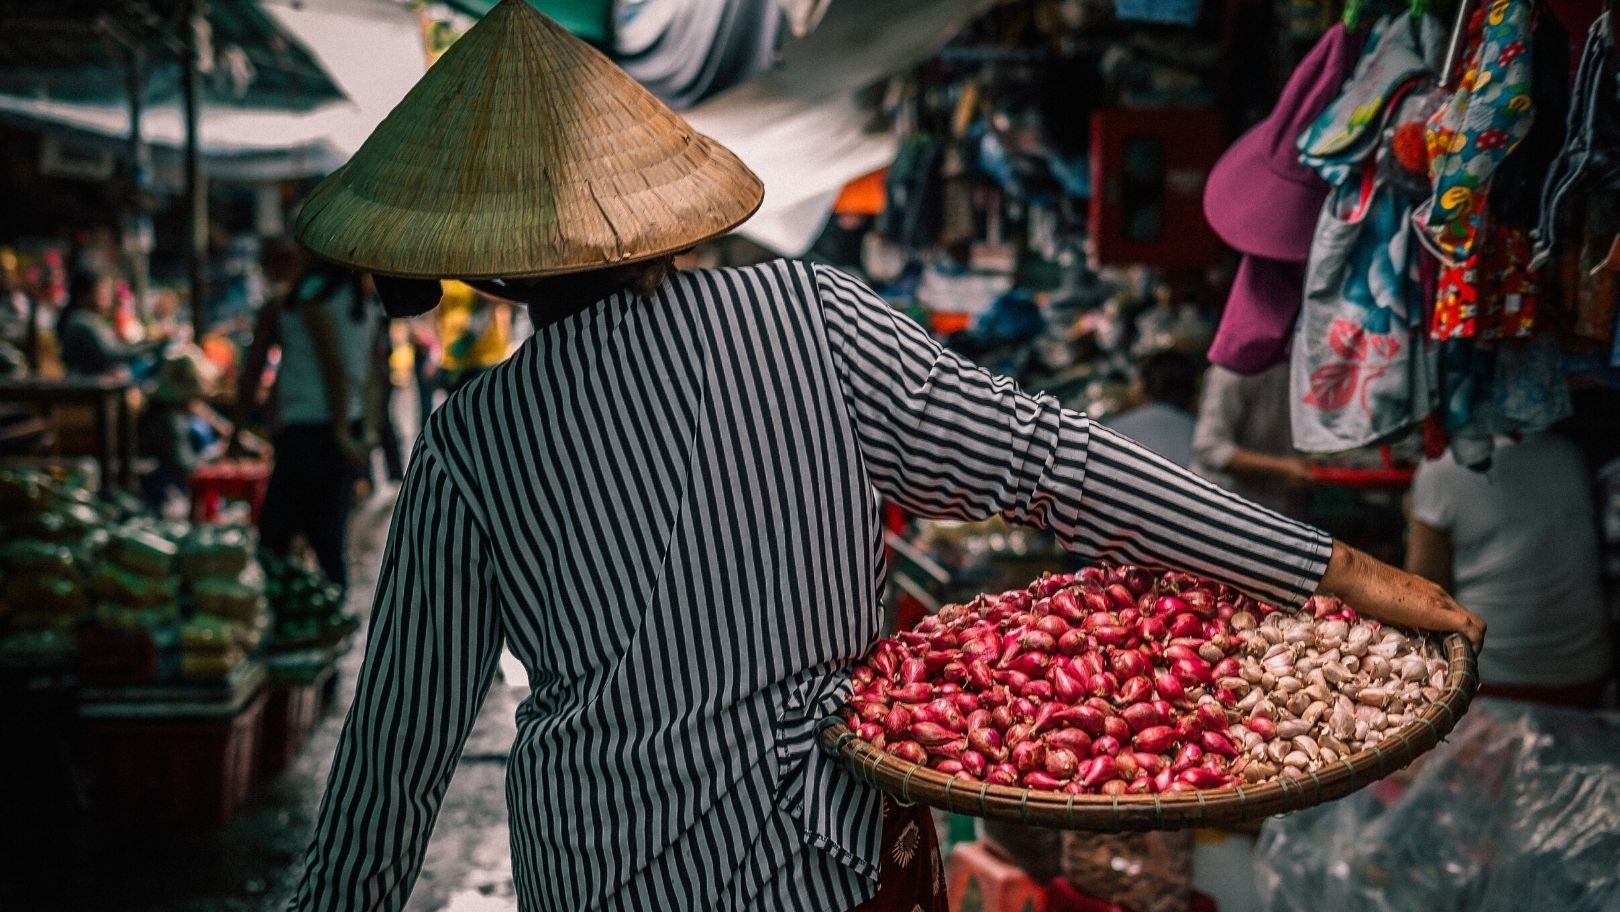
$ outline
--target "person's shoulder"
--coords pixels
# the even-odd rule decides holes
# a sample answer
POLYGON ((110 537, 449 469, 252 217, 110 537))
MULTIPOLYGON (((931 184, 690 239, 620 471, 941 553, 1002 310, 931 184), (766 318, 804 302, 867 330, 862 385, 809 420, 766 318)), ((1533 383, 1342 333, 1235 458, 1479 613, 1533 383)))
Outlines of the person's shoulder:
POLYGON ((701 268, 681 271, 674 279, 684 293, 703 299, 717 298, 730 306, 758 310, 767 310, 803 304, 815 295, 816 276, 810 263, 782 258, 745 266, 701 268))

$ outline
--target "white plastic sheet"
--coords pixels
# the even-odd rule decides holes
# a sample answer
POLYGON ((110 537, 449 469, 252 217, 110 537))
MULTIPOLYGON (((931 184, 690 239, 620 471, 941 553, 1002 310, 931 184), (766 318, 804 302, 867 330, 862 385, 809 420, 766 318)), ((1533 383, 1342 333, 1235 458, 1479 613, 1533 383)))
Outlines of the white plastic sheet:
POLYGON ((1337 801, 1264 824, 1255 872, 1266 912, 1409 912, 1521 912, 1528 909, 1567 912, 1615 912, 1620 909, 1620 719, 1507 701, 1477 700, 1446 742, 1432 752, 1410 785, 1401 791, 1380 783, 1337 801))

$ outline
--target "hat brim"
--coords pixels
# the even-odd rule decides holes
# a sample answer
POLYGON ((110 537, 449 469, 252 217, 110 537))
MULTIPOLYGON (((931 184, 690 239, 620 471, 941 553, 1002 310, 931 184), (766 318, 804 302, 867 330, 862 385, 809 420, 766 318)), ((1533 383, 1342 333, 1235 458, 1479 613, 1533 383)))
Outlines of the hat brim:
POLYGON ((1222 316, 1208 353, 1210 362, 1240 374, 1253 375, 1287 360, 1294 328, 1303 302, 1304 270, 1298 263, 1245 256, 1240 263, 1222 316))
POLYGON ((1211 227, 1227 244, 1242 253, 1284 262, 1304 262, 1308 257, 1316 222, 1328 189, 1324 181, 1315 180, 1309 184, 1278 174, 1269 166, 1270 152, 1264 121, 1233 144, 1211 170, 1204 196, 1205 215, 1211 227))

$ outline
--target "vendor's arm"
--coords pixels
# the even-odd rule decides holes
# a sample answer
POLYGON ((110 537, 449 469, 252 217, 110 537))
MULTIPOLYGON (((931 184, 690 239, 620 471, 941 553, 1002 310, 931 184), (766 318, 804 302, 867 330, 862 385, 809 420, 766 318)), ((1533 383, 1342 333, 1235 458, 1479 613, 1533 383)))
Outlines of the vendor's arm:
POLYGON ((402 909, 418 874, 440 804, 497 665, 503 637, 489 551, 479 522, 428 443, 419 443, 402 488, 377 585, 365 658, 337 750, 293 909, 332 912, 365 912, 402 909))
MULTIPOLYGON (((1029 396, 1010 380, 993 375, 940 348, 921 328, 895 311, 861 283, 833 269, 815 267, 831 348, 871 477, 881 493, 918 515, 973 521, 1000 513, 1010 520, 1051 530, 1067 548, 1083 555, 1184 570, 1222 580, 1275 604, 1297 605, 1319 589, 1336 549, 1326 533, 1274 513, 1217 487, 1046 396, 1029 396)), ((1353 588, 1363 597, 1360 609, 1379 617, 1391 582, 1386 579, 1353 588)), ((1362 562, 1339 563, 1341 586, 1361 582, 1353 574, 1372 571, 1362 562)))

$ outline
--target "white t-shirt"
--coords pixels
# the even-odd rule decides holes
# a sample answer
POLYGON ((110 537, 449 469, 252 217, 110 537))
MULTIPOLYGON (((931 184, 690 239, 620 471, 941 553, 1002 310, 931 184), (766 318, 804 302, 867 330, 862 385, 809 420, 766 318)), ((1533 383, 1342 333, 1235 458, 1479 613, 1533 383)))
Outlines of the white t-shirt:
MULTIPOLYGON (((347 380, 348 418, 350 422, 362 419, 364 411, 364 390, 373 359, 372 348, 377 320, 376 308, 364 306, 358 316, 354 309, 354 283, 346 277, 335 279, 339 286, 319 305, 305 303, 282 309, 280 316, 281 359, 276 384, 280 422, 284 425, 322 424, 331 421, 318 357, 307 324, 300 310, 312 306, 324 306, 332 318, 347 380)), ((323 277, 317 275, 306 278, 300 288, 299 300, 308 301, 315 294, 323 277)))
POLYGON ((1592 497, 1583 459, 1575 444, 1552 434, 1537 434, 1517 443, 1500 439, 1489 471, 1478 473, 1457 465, 1449 454, 1419 466, 1412 486, 1413 518, 1449 534, 1453 555, 1453 596, 1488 624, 1484 648, 1479 658, 1481 678, 1490 683, 1555 686, 1589 682, 1602 677, 1608 667, 1609 652, 1592 497))
POLYGON ((1191 465, 1195 420, 1191 414, 1166 403, 1150 402, 1105 420, 1104 424, 1156 452, 1167 459, 1185 468, 1191 465))

